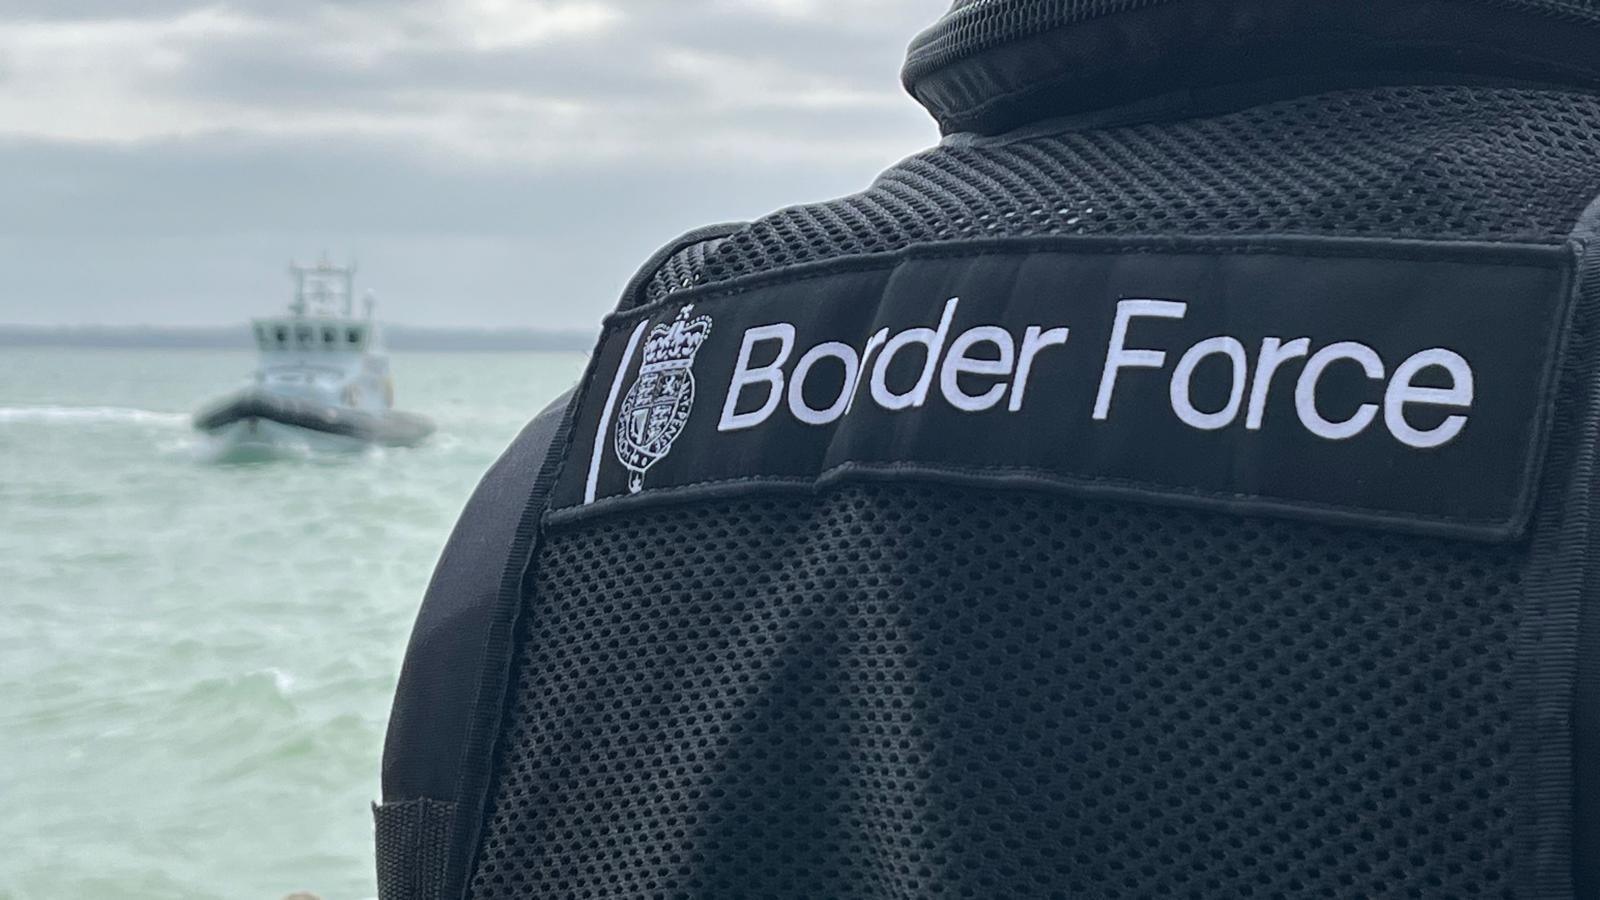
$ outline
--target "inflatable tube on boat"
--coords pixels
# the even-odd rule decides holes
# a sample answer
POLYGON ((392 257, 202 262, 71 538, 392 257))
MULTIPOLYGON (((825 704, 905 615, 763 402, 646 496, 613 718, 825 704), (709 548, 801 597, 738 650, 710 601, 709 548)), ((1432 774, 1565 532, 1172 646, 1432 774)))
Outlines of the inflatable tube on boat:
POLYGON ((381 412, 336 406, 255 391, 248 391, 227 398, 197 414, 194 421, 195 427, 204 432, 215 432, 242 420, 261 419, 313 431, 337 435, 387 446, 410 446, 420 443, 435 431, 432 421, 420 415, 391 410, 381 412))

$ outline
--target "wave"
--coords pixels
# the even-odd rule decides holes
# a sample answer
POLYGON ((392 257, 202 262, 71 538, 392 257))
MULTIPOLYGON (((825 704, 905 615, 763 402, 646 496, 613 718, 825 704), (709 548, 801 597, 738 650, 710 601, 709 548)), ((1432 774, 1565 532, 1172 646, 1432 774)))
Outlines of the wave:
POLYGON ((171 426, 188 424, 191 416, 181 413, 164 412, 122 407, 45 406, 0 407, 0 424, 16 423, 33 424, 130 424, 171 426))

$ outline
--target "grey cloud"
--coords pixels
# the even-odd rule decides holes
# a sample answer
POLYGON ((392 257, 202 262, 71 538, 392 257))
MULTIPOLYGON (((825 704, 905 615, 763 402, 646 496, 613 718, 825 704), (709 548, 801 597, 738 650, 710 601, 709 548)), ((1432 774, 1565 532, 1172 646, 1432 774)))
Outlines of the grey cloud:
POLYGON ((220 7, 270 18, 277 18, 322 8, 391 8, 406 5, 407 0, 8 0, 0 6, 0 19, 16 21, 55 21, 156 20, 201 10, 220 7))
POLYGON ((336 256, 359 255, 370 285, 384 293, 386 316, 415 324, 530 325, 582 329, 599 320, 640 261, 670 237, 706 222, 752 218, 786 204, 857 191, 873 176, 869 167, 786 171, 698 169, 669 165, 554 173, 508 165, 452 168, 382 152, 369 143, 329 140, 312 147, 218 138, 121 149, 40 144, 0 144, 0 169, 30 176, 0 181, 0 322, 225 323, 278 305, 282 263, 326 249, 336 256))
MULTIPOLYGON (((315 0, 32 0, 1 2, 0 22, 165 18, 216 7, 261 18, 271 27, 186 43, 175 64, 143 78, 141 96, 192 103, 206 112, 179 136, 126 142, 13 138, 0 144, 0 269, 0 322, 227 323, 281 303, 281 266, 319 251, 360 256, 368 285, 384 293, 386 315, 416 324, 533 325, 583 329, 598 320, 639 261, 671 236, 705 222, 754 217, 774 208, 859 190, 896 158, 935 141, 935 129, 898 86, 899 59, 912 34, 944 9, 945 0, 888 0, 827 20, 779 16, 755 0, 611 1, 625 15, 606 31, 514 49, 475 48, 428 36, 355 61, 341 54, 314 26, 330 8, 358 22, 419 7, 391 0, 332 3, 315 0), (458 155, 405 135, 411 119, 470 110, 487 97, 568 104, 583 111, 576 124, 547 126, 564 151, 559 158, 530 161, 515 154, 458 155), (726 87, 669 65, 681 53, 716 59, 732 72, 778 73, 771 93, 721 103, 726 87), (801 103, 787 87, 822 84, 869 99, 866 105, 801 103), (309 111, 331 126, 311 131, 274 128, 270 122, 309 111), (345 120, 397 124, 394 132, 337 125, 345 120), (796 147, 791 156, 767 159, 758 148, 796 147), (247 127, 213 125, 211 111, 222 121, 267 122, 247 127), (264 115, 229 119, 239 109, 264 115)), ((478 110, 471 124, 485 141, 513 146, 546 124, 478 110)))
POLYGON ((203 0, 145 0, 135 6, 123 0, 30 0, 10 0, 0 7, 0 16, 14 21, 51 21, 121 19, 153 19, 178 14, 207 5, 203 0))
POLYGON ((34 142, 0 143, 0 170, 27 173, 27 177, 0 180, 0 236, 68 238, 84 234, 189 237, 226 231, 294 233, 302 229, 326 227, 353 234, 400 234, 505 235, 528 240, 604 240, 606 235, 628 230, 661 241, 673 235, 658 222, 736 217, 756 215, 776 207, 862 189, 875 173, 867 166, 735 169, 667 163, 552 171, 510 163, 461 166, 386 151, 383 142, 325 138, 313 144, 214 136, 208 138, 117 148, 34 142))
MULTIPOLYGON (((717 86, 673 71, 667 61, 673 54, 693 53, 726 61, 733 69, 776 69, 786 74, 766 105, 783 106, 783 81, 792 87, 823 79, 889 98, 897 95, 898 54, 906 39, 905 28, 889 27, 875 19, 849 20, 843 29, 824 22, 780 19, 748 9, 729 15, 716 4, 687 2, 680 4, 644 4, 632 10, 601 40, 581 40, 514 49, 485 50, 458 46, 422 45, 355 62, 314 42, 287 45, 276 36, 238 38, 193 48, 181 68, 170 74, 167 89, 212 100, 265 105, 314 104, 323 108, 388 108, 409 103, 416 91, 482 93, 578 103, 597 108, 658 109, 670 104, 684 129, 715 126, 715 116, 695 113, 694 105, 717 86)), ((816 116, 825 128, 827 114, 795 108, 795 117, 816 116)))

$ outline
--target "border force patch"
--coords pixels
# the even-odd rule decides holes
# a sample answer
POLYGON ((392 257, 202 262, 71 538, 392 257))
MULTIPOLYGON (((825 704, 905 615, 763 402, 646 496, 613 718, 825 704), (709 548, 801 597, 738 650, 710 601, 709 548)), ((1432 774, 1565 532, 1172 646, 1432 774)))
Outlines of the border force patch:
POLYGON ((670 304, 630 311, 610 320, 576 418, 573 455, 553 498, 556 517, 708 491, 763 487, 806 489, 844 477, 913 477, 1097 493, 1493 539, 1520 535, 1530 512, 1574 290, 1572 248, 1334 240, 1161 242, 1140 246, 1085 238, 917 248, 898 254, 850 259, 685 293, 670 304))

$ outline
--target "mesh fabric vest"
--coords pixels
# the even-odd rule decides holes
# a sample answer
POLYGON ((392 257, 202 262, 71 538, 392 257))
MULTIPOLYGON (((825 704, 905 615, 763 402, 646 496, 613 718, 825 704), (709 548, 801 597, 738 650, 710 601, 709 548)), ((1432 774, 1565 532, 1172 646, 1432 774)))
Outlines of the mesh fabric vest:
MULTIPOLYGON (((552 523, 521 507, 506 573, 515 605, 485 629, 484 656, 458 660, 473 686, 439 700, 471 708, 454 796, 395 796, 380 818, 386 897, 694 897, 1599 896, 1600 637, 1591 545, 1600 309, 1579 301, 1551 401, 1554 414, 1526 533, 1496 542, 1003 485, 920 479, 833 481, 807 492, 730 491, 552 523)), ((1357 40, 1364 63, 1297 72, 1274 58, 1225 78, 1196 75, 1205 43, 1267 47, 1248 5, 1175 3, 964 3, 916 45, 907 80, 952 136, 887 171, 863 193, 696 235, 646 268, 623 308, 799 266, 942 243, 1073 236, 1126 239, 1291 237, 1563 246, 1586 236, 1600 188, 1600 97, 1568 58, 1516 62, 1431 43, 1419 72, 1385 51, 1406 43, 1394 34, 1357 40), (1042 41, 1074 66, 1057 69, 1004 56, 1042 41), (1102 74, 1119 70, 1136 83, 1113 91, 1102 74)), ((1511 32, 1534 34, 1552 20, 1600 54, 1590 4, 1454 4, 1511 32)), ((527 472, 561 478, 566 424, 527 472)))

